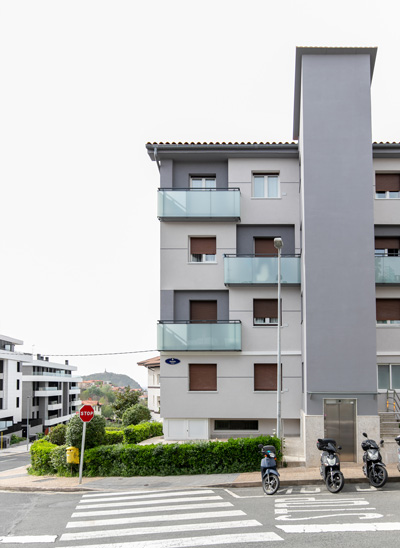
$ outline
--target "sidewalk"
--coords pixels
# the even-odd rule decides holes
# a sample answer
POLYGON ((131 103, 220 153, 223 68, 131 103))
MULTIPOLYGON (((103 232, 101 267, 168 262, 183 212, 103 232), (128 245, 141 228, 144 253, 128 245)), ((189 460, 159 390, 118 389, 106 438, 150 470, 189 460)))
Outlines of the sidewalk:
MULTIPOLYGON (((173 476, 131 477, 82 478, 82 484, 79 486, 77 477, 72 478, 49 476, 31 476, 26 472, 27 466, 0 472, 0 490, 19 491, 77 492, 82 491, 121 491, 141 489, 155 489, 162 490, 207 487, 223 487, 227 488, 248 487, 261 487, 260 472, 224 474, 173 476)), ((285 487, 300 485, 323 485, 318 467, 309 468, 302 466, 291 466, 279 469, 281 485, 285 487)), ((341 467, 346 483, 369 483, 363 474, 361 465, 353 463, 342 463, 341 467)), ((388 464, 387 468, 390 482, 400 482, 400 472, 398 472, 396 464, 388 464)), ((26 451, 26 446, 21 445, 8 448, 0 452, 0 457, 26 451)))

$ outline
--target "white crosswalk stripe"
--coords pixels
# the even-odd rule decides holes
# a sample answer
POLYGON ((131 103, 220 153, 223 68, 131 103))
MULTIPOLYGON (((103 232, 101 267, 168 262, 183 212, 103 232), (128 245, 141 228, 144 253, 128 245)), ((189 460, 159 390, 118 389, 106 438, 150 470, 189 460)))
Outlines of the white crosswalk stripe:
POLYGON ((248 519, 244 510, 235 509, 233 502, 224 500, 211 489, 159 492, 124 492, 87 494, 83 496, 66 527, 67 531, 59 538, 62 548, 70 548, 63 543, 71 543, 71 548, 91 548, 95 545, 99 548, 188 548, 201 546, 262 544, 266 542, 283 540, 277 533, 264 531, 260 522, 254 519, 248 519), (79 544, 89 542, 98 541, 94 544, 79 544), (184 535, 191 532, 191 536, 184 535))

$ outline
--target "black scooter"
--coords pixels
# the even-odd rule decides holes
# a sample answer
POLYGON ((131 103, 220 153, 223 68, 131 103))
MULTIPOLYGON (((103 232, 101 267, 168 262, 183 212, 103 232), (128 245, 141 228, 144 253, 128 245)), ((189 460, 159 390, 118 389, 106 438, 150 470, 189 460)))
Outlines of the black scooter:
POLYGON ((268 495, 272 495, 276 493, 280 486, 279 472, 277 470, 277 451, 273 445, 268 445, 264 446, 260 443, 258 447, 263 457, 261 461, 261 470, 262 484, 264 492, 268 495))
MULTIPOLYGON (((371 485, 377 488, 385 486, 388 476, 385 465, 382 461, 382 457, 380 453, 378 444, 373 440, 368 438, 368 436, 364 431, 363 436, 367 438, 367 439, 361 443, 362 449, 364 450, 363 461, 363 473, 368 478, 371 485)), ((379 445, 383 446, 384 441, 382 439, 379 445)))
POLYGON ((341 450, 341 446, 337 446, 335 440, 330 438, 317 439, 317 446, 318 450, 322 451, 321 458, 320 474, 324 481, 328 490, 333 493, 338 493, 343 489, 344 483, 344 478, 343 474, 340 470, 340 460, 337 454, 337 450, 341 450))

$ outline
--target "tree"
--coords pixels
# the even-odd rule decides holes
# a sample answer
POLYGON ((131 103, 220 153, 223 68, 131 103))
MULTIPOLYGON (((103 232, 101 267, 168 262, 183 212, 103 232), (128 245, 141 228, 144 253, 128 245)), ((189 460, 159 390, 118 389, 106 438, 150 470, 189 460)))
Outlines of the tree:
MULTIPOLYGON (((105 418, 99 415, 94 415, 91 421, 87 423, 86 431, 85 444, 86 449, 94 447, 102 444, 105 436, 105 418)), ((76 447, 80 450, 82 441, 83 422, 78 415, 74 415, 69 422, 67 426, 66 441, 66 445, 76 447)))
POLYGON ((111 404, 104 404, 103 406, 102 404, 101 410, 102 416, 106 418, 113 418, 114 416, 114 410, 111 404))
POLYGON ((121 420, 124 413, 128 408, 133 406, 137 404, 139 400, 139 396, 141 395, 141 391, 132 391, 128 385, 124 390, 125 391, 117 393, 116 399, 113 405, 116 417, 121 420))
POLYGON ((144 421, 149 421, 151 418, 151 413, 149 409, 144 405, 139 403, 127 409, 124 413, 122 417, 122 422, 123 426, 136 425, 144 421))
POLYGON ((66 437, 67 425, 61 423, 52 428, 49 435, 49 441, 54 444, 60 446, 65 444, 66 437))

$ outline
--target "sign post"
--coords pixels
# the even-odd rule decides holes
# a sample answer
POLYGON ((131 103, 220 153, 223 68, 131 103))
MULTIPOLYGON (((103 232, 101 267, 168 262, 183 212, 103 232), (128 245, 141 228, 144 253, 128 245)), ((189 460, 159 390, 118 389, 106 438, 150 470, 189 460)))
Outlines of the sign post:
POLYGON ((94 415, 94 410, 92 406, 88 405, 83 405, 79 412, 79 415, 83 423, 82 439, 80 459, 79 470, 79 484, 83 483, 82 482, 83 461, 85 445, 86 428, 86 424, 91 421, 94 415))

